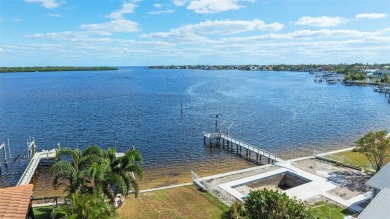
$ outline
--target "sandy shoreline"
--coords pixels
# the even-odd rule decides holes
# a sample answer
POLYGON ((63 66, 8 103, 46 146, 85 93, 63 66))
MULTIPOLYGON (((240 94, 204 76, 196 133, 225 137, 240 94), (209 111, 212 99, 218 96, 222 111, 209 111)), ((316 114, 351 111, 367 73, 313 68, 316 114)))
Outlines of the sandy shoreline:
MULTIPOLYGON (((192 182, 191 177, 191 170, 195 171, 199 176, 204 177, 248 168, 257 166, 254 164, 241 158, 234 156, 227 156, 223 161, 211 161, 204 163, 192 163, 174 166, 168 166, 153 168, 146 168, 144 179, 140 183, 140 190, 150 189, 173 185, 192 182)), ((51 184, 52 178, 50 175, 50 166, 43 166, 38 169, 38 173, 33 181, 34 187, 34 197, 64 196, 63 188, 55 190, 51 184)), ((328 154, 337 153, 341 151, 352 150, 352 148, 341 148, 325 153, 328 154)), ((292 160, 302 159, 302 157, 301 157, 292 160)))
MULTIPOLYGON (((247 168, 257 166, 243 159, 238 158, 236 159, 229 159, 228 163, 226 162, 212 162, 198 165, 194 163, 184 166, 168 167, 164 167, 149 169, 145 169, 145 175, 143 180, 139 182, 141 190, 149 189, 184 183, 188 183, 192 182, 191 177, 191 170, 195 171, 201 177, 213 175, 247 168)), ((63 188, 56 190, 53 188, 51 183, 53 178, 50 174, 50 166, 43 166, 38 169, 38 173, 33 181, 34 187, 34 197, 39 198, 39 197, 60 196, 64 196, 63 192, 63 188)))

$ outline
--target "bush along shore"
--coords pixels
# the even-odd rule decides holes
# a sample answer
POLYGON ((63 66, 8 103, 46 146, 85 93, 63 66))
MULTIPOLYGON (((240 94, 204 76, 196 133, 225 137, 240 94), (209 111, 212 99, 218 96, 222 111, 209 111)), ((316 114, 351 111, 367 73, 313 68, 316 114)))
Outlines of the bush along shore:
POLYGON ((46 72, 65 71, 97 71, 114 70, 118 70, 118 68, 114 67, 81 67, 61 66, 44 66, 40 67, 0 67, 0 73, 4 73, 21 72, 46 72))

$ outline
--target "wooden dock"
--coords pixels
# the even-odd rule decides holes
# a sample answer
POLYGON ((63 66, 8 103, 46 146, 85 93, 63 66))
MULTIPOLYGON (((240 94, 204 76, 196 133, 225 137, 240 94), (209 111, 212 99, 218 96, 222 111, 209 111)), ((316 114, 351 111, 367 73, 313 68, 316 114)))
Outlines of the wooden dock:
POLYGON ((229 151, 232 151, 241 156, 242 149, 245 149, 245 158, 249 160, 253 159, 252 158, 251 153, 255 153, 255 160, 256 164, 260 164, 263 156, 267 159, 267 164, 271 163, 283 161, 284 160, 271 153, 258 147, 252 145, 239 140, 234 138, 229 135, 226 135, 222 133, 213 133, 203 132, 204 139, 204 143, 206 146, 206 139, 209 139, 210 146, 212 145, 214 140, 216 145, 221 145, 229 151), (235 146, 235 151, 234 149, 234 144, 235 146))

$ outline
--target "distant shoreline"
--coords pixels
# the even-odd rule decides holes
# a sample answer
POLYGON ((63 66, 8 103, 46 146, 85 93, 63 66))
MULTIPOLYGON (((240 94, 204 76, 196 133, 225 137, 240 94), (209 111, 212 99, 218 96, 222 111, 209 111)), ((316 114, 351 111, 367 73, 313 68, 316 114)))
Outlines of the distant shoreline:
POLYGON ((0 67, 0 73, 7 73, 26 72, 48 72, 67 71, 101 71, 114 70, 118 70, 118 68, 114 67, 108 67, 102 66, 104 67, 81 67, 61 66, 45 66, 43 67, 0 67))

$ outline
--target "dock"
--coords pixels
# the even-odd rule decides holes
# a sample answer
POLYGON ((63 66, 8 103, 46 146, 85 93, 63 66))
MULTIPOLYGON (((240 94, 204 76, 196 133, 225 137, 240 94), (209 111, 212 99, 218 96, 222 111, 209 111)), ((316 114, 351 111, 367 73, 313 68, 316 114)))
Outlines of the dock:
POLYGON ((251 154, 254 153, 255 155, 255 163, 257 164, 261 164, 262 158, 266 158, 268 164, 271 163, 283 161, 284 160, 278 157, 274 154, 260 148, 244 142, 234 138, 229 135, 224 134, 220 132, 221 133, 213 133, 203 132, 204 140, 204 144, 205 146, 207 142, 206 139, 210 139, 209 140, 210 147, 215 141, 215 145, 222 145, 222 147, 227 149, 229 151, 235 152, 236 154, 237 155, 242 156, 242 150, 245 149, 245 157, 247 160, 251 160, 252 158, 251 154))
POLYGON ((39 164, 42 159, 55 159, 57 154, 57 149, 47 150, 43 150, 40 152, 36 152, 36 148, 35 139, 31 139, 27 140, 28 150, 28 155, 30 159, 30 161, 27 167, 19 180, 17 184, 17 186, 26 185, 30 183, 32 178, 34 175, 39 164))

